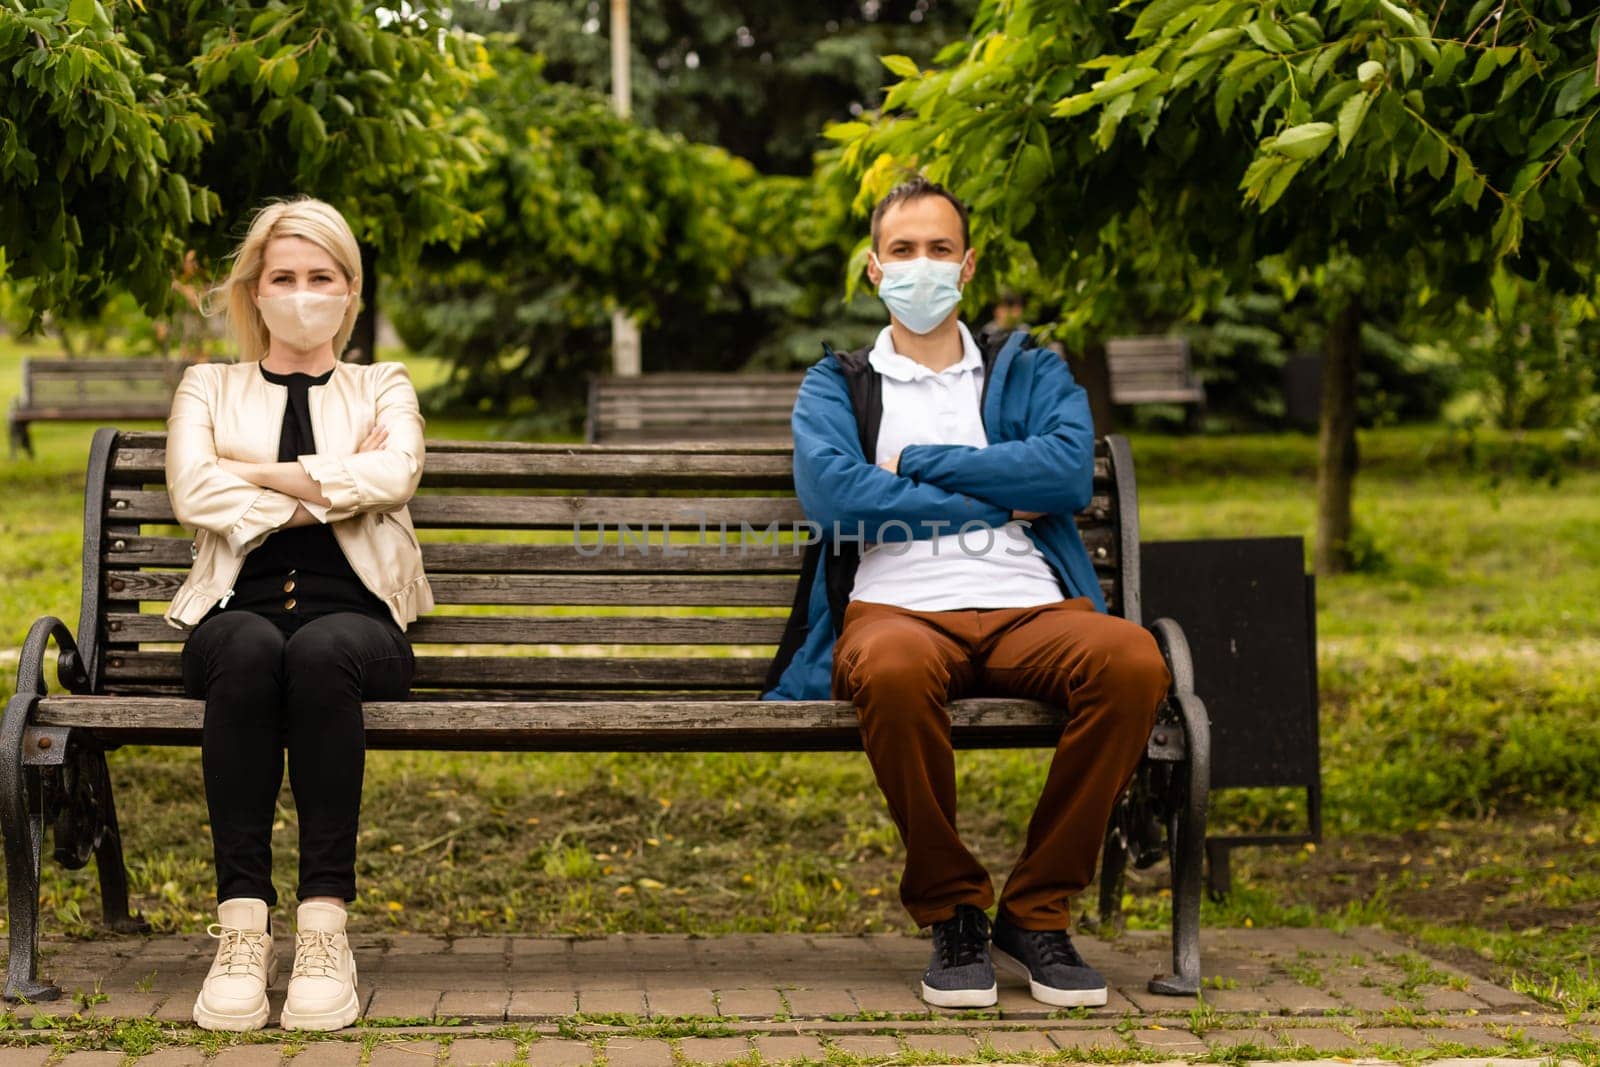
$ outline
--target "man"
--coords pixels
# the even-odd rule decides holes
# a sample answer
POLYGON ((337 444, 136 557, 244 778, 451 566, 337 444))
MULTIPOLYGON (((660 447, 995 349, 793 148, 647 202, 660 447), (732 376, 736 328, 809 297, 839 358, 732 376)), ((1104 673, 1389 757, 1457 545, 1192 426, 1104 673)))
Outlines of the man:
POLYGON ((1108 614, 1073 518, 1092 494, 1093 432, 1085 395, 1060 359, 1015 332, 996 350, 981 352, 955 310, 976 265, 964 206, 942 187, 916 178, 889 192, 874 210, 868 275, 890 311, 890 322, 871 348, 842 355, 830 351, 805 377, 793 414, 795 482, 805 513, 824 533, 808 555, 790 623, 769 677, 768 699, 850 699, 858 709, 864 747, 907 850, 900 898, 918 924, 933 927, 933 953, 921 986, 926 1002, 942 1007, 985 1007, 997 1001, 993 956, 1027 977, 1034 997, 1053 1006, 1104 1005, 1105 980, 1079 957, 1069 938, 1069 897, 1088 886, 1112 804, 1134 771, 1171 678, 1153 640, 1144 629, 1108 614), (1035 698, 1066 708, 1069 713, 1022 851, 1004 887, 992 929, 986 911, 995 901, 989 876, 958 837, 948 700, 975 695, 1035 698))

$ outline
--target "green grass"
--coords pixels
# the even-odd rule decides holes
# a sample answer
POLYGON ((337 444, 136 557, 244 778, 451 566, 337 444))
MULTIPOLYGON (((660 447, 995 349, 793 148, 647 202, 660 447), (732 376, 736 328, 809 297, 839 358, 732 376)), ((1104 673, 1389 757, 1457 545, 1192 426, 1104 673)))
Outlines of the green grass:
MULTIPOLYGON (((1600 898, 1600 684, 1591 668, 1600 637, 1600 471, 1592 454, 1553 435, 1467 439, 1435 426, 1366 432, 1356 506, 1370 568, 1317 586, 1327 838, 1319 850, 1244 850, 1235 861, 1237 892, 1204 910, 1207 924, 1383 923, 1456 962, 1571 1011, 1600 1011, 1600 926, 1593 903, 1600 898), (1541 464, 1567 450, 1557 479, 1541 464)), ((358 919, 365 927, 438 932, 908 930, 895 893, 901 847, 860 754, 596 755, 372 753, 364 802, 358 919)), ((1305 535, 1312 529, 1314 441, 1297 434, 1201 438, 1141 436, 1135 438, 1145 537, 1305 535)), ((34 430, 39 457, 0 465, 0 668, 8 669, 30 619, 54 613, 76 626, 83 463, 91 428, 43 424, 34 430)), ((210 918, 212 887, 197 752, 142 747, 112 756, 135 902, 162 930, 200 930, 210 918)), ((1002 873, 1014 856, 1045 769, 1040 751, 965 752, 958 761, 964 834, 991 869, 1002 873)), ((98 909, 91 874, 46 866, 47 929, 91 934, 98 909)), ((1303 805, 1282 790, 1220 793, 1214 823, 1239 830, 1297 827, 1303 805)), ((1132 882, 1127 908, 1133 925, 1162 927, 1170 914, 1161 866, 1132 882)), ((292 896, 295 812, 287 789, 280 802, 279 893, 292 896)), ((490 438, 500 429, 487 421, 432 420, 431 437, 490 438)), ((0 338, 0 404, 17 388, 21 347, 0 338)), ((419 384, 438 379, 439 365, 416 363, 419 384)))

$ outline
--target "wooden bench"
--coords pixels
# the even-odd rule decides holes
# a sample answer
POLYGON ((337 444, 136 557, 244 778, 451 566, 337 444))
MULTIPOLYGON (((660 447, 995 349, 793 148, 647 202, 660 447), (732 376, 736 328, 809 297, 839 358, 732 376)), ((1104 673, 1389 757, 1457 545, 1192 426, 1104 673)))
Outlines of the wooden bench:
POLYGON ((671 442, 790 443, 790 418, 802 373, 658 373, 632 377, 602 376, 591 381, 585 437, 592 444, 630 444, 671 442))
POLYGON ((91 421, 166 420, 178 382, 190 362, 162 359, 101 359, 27 358, 23 360, 21 392, 13 402, 8 416, 10 453, 14 459, 19 449, 33 455, 29 424, 44 421, 91 421))
POLYGON ((1180 337, 1152 336, 1113 338, 1106 345, 1111 401, 1115 405, 1172 404, 1191 406, 1190 423, 1195 425, 1203 414, 1205 399, 1204 386, 1194 374, 1189 341, 1180 337))
MULTIPOLYGON (((365 705, 368 742, 375 748, 570 751, 859 750, 856 711, 845 702, 763 702, 757 698, 794 594, 803 553, 790 532, 808 533, 793 493, 790 450, 782 447, 638 447, 431 442, 421 491, 410 505, 440 609, 409 630, 418 652, 413 699, 365 705), (580 615, 539 613, 552 606, 587 608, 580 615), (471 655, 450 654, 450 645, 477 646, 471 655)), ((105 751, 123 744, 198 745, 203 704, 181 697, 177 633, 159 617, 190 562, 190 539, 177 529, 164 483, 164 435, 101 429, 92 442, 86 485, 82 605, 76 636, 54 617, 36 621, 20 654, 19 685, 0 725, 0 823, 7 861, 10 954, 5 997, 49 1000, 59 991, 36 976, 39 878, 45 828, 53 834, 55 859, 73 869, 96 859, 106 922, 120 931, 142 928, 129 902, 105 751), (62 692, 46 693, 46 651, 53 640, 62 692)), ((1112 820, 1103 865, 1104 918, 1115 916, 1126 861, 1145 866, 1170 855, 1174 882, 1174 975, 1151 982, 1156 991, 1193 994, 1199 983, 1198 925, 1209 770, 1209 729, 1180 627, 1164 619, 1151 626, 1176 678, 1139 770, 1112 820)), ((1078 519, 1112 610, 1136 622, 1140 617, 1138 518, 1131 457, 1125 440, 1111 437, 1100 446, 1093 503, 1078 519)), ((951 704, 954 740, 963 747, 1054 746, 1065 718, 1062 710, 1026 700, 970 699, 951 704)))

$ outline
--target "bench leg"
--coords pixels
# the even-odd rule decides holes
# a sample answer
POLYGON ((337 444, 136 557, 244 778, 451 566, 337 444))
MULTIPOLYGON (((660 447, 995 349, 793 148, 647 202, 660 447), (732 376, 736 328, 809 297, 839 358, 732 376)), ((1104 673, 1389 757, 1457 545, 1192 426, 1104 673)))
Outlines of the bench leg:
POLYGON ((9 956, 4 998, 13 1001, 49 1001, 61 997, 60 988, 37 978, 39 914, 39 889, 43 844, 43 800, 39 769, 22 766, 22 736, 37 696, 19 693, 9 701, 0 731, 0 831, 3 835, 7 870, 9 921, 9 956))
POLYGON ((13 420, 8 423, 9 453, 9 458, 16 459, 19 448, 25 452, 30 459, 35 458, 27 423, 13 420))
POLYGON ((1121 900, 1124 891, 1128 849, 1117 812, 1114 812, 1107 831, 1102 851, 1098 917, 1101 928, 1108 933, 1120 929, 1123 923, 1121 900))
POLYGON ((1203 705, 1193 693, 1176 693, 1173 698, 1182 713, 1189 759, 1178 768, 1182 789, 1175 790, 1173 810, 1169 814, 1168 830, 1173 890, 1173 974, 1152 979, 1147 987, 1153 994, 1194 995, 1200 990, 1201 974, 1199 933, 1210 773, 1209 725, 1203 705))
POLYGON ((142 917, 131 912, 127 877, 109 769, 104 752, 96 750, 94 759, 97 766, 100 833, 95 849, 95 858, 101 893, 104 924, 113 931, 124 934, 145 934, 150 932, 150 926, 142 917))

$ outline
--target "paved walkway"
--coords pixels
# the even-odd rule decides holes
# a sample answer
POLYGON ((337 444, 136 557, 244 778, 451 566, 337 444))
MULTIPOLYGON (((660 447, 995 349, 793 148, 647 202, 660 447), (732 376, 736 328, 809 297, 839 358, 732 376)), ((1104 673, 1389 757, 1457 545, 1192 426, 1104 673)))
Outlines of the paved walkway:
MULTIPOLYGON (((701 939, 662 935, 627 935, 598 940, 551 938, 368 936, 355 940, 365 1011, 360 1026, 325 1039, 267 1030, 242 1040, 205 1034, 186 1024, 214 947, 205 935, 49 943, 43 972, 67 989, 70 999, 18 1008, 0 1026, 0 1067, 118 1067, 178 1067, 210 1060, 211 1067, 276 1067, 290 1057, 296 1067, 417 1067, 517 1062, 555 1067, 667 1067, 674 1064, 784 1061, 882 1062, 1243 1060, 1535 1058, 1600 1059, 1600 1018, 1565 1019, 1518 994, 1419 955, 1377 930, 1217 930, 1203 937, 1207 986, 1202 1001, 1151 995, 1144 982, 1169 964, 1164 936, 1132 933, 1110 943, 1079 937, 1082 952, 1106 974, 1113 989, 1105 1008, 1055 1012, 1029 998, 1025 986, 1003 976, 998 1009, 979 1013, 932 1012, 915 995, 929 942, 900 936, 753 935, 701 939)), ((281 980, 273 997, 273 1018, 282 1002, 281 980)))

